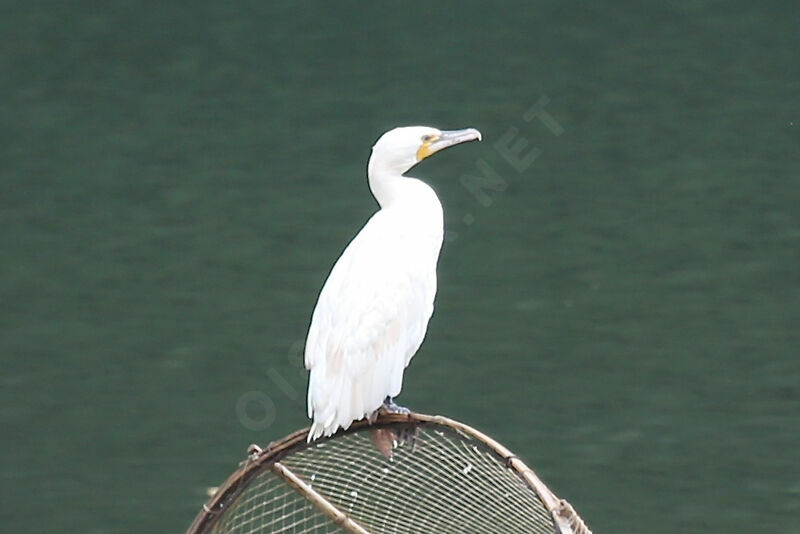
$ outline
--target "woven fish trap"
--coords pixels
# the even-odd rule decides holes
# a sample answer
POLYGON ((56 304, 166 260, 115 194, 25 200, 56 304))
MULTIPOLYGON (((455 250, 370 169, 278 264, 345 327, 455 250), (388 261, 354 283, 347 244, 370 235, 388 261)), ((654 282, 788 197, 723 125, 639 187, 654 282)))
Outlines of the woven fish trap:
POLYGON ((205 504, 186 534, 327 533, 493 533, 592 534, 569 503, 555 496, 523 461, 492 438, 462 423, 440 416, 381 413, 375 422, 360 421, 328 438, 306 443, 308 429, 299 430, 263 449, 251 444, 246 459, 205 504))

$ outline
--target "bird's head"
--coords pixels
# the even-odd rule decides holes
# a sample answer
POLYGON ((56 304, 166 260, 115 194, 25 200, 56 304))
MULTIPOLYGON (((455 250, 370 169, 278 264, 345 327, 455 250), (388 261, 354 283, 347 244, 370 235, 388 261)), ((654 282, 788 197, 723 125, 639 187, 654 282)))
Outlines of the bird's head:
POLYGON ((422 160, 443 149, 460 143, 482 139, 479 131, 473 128, 445 131, 430 127, 420 126, 411 126, 395 128, 383 134, 373 146, 371 164, 376 164, 385 169, 402 175, 422 160))

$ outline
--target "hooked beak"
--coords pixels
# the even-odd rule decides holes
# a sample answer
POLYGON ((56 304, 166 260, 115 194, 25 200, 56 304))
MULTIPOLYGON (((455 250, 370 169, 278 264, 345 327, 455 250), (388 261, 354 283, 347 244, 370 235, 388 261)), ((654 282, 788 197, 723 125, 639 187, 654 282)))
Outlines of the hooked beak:
POLYGON ((441 135, 423 143, 417 152, 417 161, 420 161, 441 150, 462 143, 482 139, 481 133, 477 129, 471 128, 456 130, 442 131, 441 135))

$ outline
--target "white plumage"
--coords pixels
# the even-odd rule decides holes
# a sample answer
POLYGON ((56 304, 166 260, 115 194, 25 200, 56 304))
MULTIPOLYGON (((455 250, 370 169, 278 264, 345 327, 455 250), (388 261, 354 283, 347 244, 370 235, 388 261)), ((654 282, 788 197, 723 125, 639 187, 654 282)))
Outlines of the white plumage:
POLYGON ((435 192, 422 181, 402 175, 419 161, 448 146, 480 138, 480 133, 473 129, 446 131, 425 127, 404 127, 388 131, 374 145, 368 168, 369 186, 381 209, 375 213, 347 247, 334 266, 320 293, 312 318, 305 347, 305 367, 310 370, 308 397, 308 414, 313 421, 308 441, 349 427, 352 422, 373 414, 387 397, 400 394, 404 370, 422 342, 433 310, 436 287, 436 266, 443 239, 443 211, 435 192))

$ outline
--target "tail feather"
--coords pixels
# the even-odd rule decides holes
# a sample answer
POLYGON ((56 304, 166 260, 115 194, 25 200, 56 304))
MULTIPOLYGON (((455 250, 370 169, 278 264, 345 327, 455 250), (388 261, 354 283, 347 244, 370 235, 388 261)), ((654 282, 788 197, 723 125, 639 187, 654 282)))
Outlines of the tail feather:
POLYGON ((323 425, 317 422, 312 423, 312 424, 307 437, 307 442, 309 443, 314 440, 320 437, 323 433, 324 429, 323 425))
POLYGON ((372 415, 381 405, 387 394, 393 396, 399 393, 402 385, 402 361, 393 366, 391 361, 380 363, 379 377, 391 377, 387 380, 380 380, 372 372, 355 378, 342 373, 337 376, 324 375, 326 368, 312 369, 309 385, 308 398, 308 415, 313 421, 307 438, 309 443, 322 436, 330 436, 340 429, 348 429, 353 422, 372 415), (323 375, 326 380, 320 380, 323 375), (392 367, 399 367, 394 371, 392 367))

